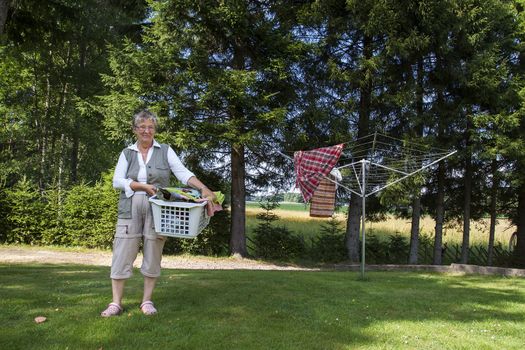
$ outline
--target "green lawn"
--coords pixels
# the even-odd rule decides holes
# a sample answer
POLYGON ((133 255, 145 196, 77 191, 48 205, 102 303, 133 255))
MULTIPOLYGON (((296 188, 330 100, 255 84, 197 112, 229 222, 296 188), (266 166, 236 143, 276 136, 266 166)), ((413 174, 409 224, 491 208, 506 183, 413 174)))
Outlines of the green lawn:
POLYGON ((223 271, 215 270, 164 270, 155 297, 159 315, 144 317, 138 310, 141 293, 142 281, 139 272, 128 282, 124 316, 110 319, 101 319, 98 314, 110 299, 109 267, 0 264, 0 326, 0 349, 324 349, 522 349, 525 324, 525 279, 490 276, 458 276, 426 273, 369 272, 367 281, 359 280, 356 272, 223 271), (36 324, 33 319, 41 314, 49 319, 41 324, 36 324))

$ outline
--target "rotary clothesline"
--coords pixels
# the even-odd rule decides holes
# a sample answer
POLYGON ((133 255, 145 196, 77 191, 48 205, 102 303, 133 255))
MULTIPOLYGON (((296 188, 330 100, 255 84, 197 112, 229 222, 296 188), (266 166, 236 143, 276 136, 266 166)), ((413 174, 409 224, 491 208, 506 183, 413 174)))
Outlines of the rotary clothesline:
MULTIPOLYGON (((361 274, 364 278, 365 266, 365 236, 366 198, 386 188, 420 172, 453 155, 457 151, 449 151, 387 136, 382 134, 375 133, 352 142, 306 151, 300 151, 294 152, 294 164, 296 176, 296 185, 301 191, 305 203, 314 195, 322 179, 330 181, 362 198, 361 227, 362 244, 361 274), (334 173, 341 174, 341 179, 332 179, 329 175, 334 173), (336 163, 347 163, 336 168, 336 163)), ((292 158, 278 151, 278 153, 290 159, 292 158)))
POLYGON ((363 138, 333 146, 306 151, 296 151, 293 158, 279 151, 277 153, 291 160, 293 159, 297 178, 297 186, 301 191, 304 201, 308 202, 320 180, 324 178, 335 183, 340 187, 356 195, 368 197, 384 189, 432 166, 456 152, 398 139, 382 134, 374 133, 363 138), (327 175, 333 170, 342 175, 342 180, 337 180, 327 175), (307 155, 311 156, 303 169, 298 169, 302 159, 308 158, 307 155), (365 175, 364 179, 360 178, 364 170, 365 175))

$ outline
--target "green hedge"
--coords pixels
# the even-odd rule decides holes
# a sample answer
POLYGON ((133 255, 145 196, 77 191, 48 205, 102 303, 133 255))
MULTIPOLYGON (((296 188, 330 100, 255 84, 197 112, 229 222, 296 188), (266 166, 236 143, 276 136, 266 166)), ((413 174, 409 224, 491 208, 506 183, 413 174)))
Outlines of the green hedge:
MULTIPOLYGON (((52 245, 75 246, 94 248, 111 248, 117 215, 118 192, 112 188, 111 174, 106 174, 101 181, 93 185, 79 184, 67 190, 51 188, 41 192, 35 184, 23 179, 12 187, 0 190, 0 242, 39 245, 52 245)), ((303 259, 328 263, 346 260, 345 233, 339 222, 334 219, 327 221, 322 226, 320 235, 307 244, 302 235, 274 224, 278 217, 273 211, 279 207, 276 198, 267 198, 258 204, 265 210, 257 216, 259 222, 250 241, 253 254, 262 259, 292 260, 303 259)), ((165 253, 171 254, 184 253, 207 255, 227 255, 231 219, 227 210, 216 214, 207 228, 195 239, 189 240, 169 238, 165 247, 165 253)), ((394 263, 403 264, 407 262, 409 250, 409 241, 400 235, 393 235, 383 240, 372 234, 368 234, 366 243, 367 264, 394 263)), ((419 248, 419 261, 422 265, 431 263, 433 254, 433 240, 427 236, 421 236, 419 248)), ((486 248, 479 246, 472 246, 470 254, 471 263, 486 265, 487 254, 486 248)), ((498 245, 495 249, 495 266, 512 266, 510 253, 498 245)), ((459 261, 460 245, 448 245, 443 252, 443 262, 447 264, 459 261)))
POLYGON ((118 194, 112 187, 110 176, 106 176, 106 178, 92 186, 85 184, 80 184, 67 190, 52 188, 40 192, 36 185, 31 183, 24 179, 12 187, 2 190, 3 228, 0 238, 5 243, 21 243, 35 245, 58 245, 107 248, 111 245, 116 219, 118 194))
MULTIPOLYGON (((112 179, 111 174, 106 174, 101 181, 93 185, 80 184, 66 190, 62 189, 52 188, 40 192, 36 185, 31 183, 24 179, 12 187, 3 189, 0 193, 1 210, 0 219, 0 242, 36 245, 48 245, 75 246, 106 249, 111 247, 117 218, 118 196, 118 191, 112 188, 112 179)), ((209 255, 226 255, 228 251, 229 229, 230 218, 227 211, 223 211, 216 214, 209 225, 197 239, 189 240, 169 238, 165 253, 178 253, 182 252, 209 255)))

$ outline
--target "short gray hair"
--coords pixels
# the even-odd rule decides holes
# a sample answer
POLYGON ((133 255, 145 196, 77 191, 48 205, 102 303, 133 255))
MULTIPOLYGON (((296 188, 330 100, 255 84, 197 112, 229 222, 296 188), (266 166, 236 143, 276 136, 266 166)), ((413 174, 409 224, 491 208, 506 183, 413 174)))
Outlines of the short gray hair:
POLYGON ((144 110, 140 111, 134 115, 133 120, 133 125, 131 126, 135 127, 141 122, 145 121, 146 120, 152 120, 154 124, 155 128, 157 128, 158 124, 157 116, 152 112, 148 110, 144 110))

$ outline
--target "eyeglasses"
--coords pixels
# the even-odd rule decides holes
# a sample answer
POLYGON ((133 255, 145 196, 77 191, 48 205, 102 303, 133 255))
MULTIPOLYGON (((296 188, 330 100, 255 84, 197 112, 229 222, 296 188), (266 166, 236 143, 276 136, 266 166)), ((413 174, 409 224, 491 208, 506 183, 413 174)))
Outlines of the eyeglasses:
POLYGON ((145 130, 150 131, 155 131, 155 127, 153 126, 135 126, 136 129, 142 132, 147 131, 145 130))

